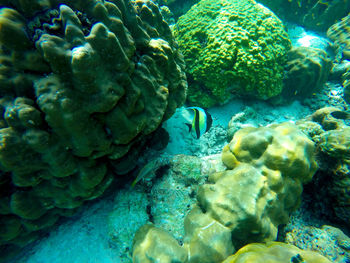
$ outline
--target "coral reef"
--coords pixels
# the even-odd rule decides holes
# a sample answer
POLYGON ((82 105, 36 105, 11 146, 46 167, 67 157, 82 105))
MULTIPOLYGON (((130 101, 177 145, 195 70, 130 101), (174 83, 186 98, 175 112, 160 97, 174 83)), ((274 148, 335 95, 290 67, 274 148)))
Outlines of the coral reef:
POLYGON ((313 142, 308 139, 296 126, 291 123, 286 122, 281 124, 274 124, 258 128, 250 127, 242 129, 236 132, 232 140, 229 145, 225 146, 222 153, 222 158, 225 165, 231 169, 233 169, 241 163, 248 163, 262 170, 266 174, 269 170, 280 171, 281 177, 296 176, 296 174, 301 182, 306 182, 310 180, 317 167, 313 154, 314 148, 313 142))
POLYGON ((335 63, 333 65, 329 78, 329 80, 337 81, 341 81, 342 79, 342 75, 346 73, 346 72, 350 70, 350 61, 348 60, 343 60, 341 61, 335 61, 335 63))
POLYGON ((168 119, 184 101, 187 84, 184 72, 184 63, 168 25, 164 22, 157 6, 151 1, 131 1, 127 0, 115 1, 90 0, 86 1, 2 1, 1 5, 6 7, 0 9, 0 96, 1 115, 0 120, 0 205, 0 219, 3 230, 0 234, 0 245, 23 245, 34 239, 38 231, 54 224, 60 216, 70 216, 86 200, 90 200, 100 196, 113 180, 113 176, 107 166, 112 162, 115 173, 124 173, 134 168, 138 153, 164 120, 168 119))
POLYGON ((251 97, 266 99, 278 95, 282 90, 283 66, 286 58, 285 54, 291 47, 290 41, 281 21, 269 10, 253 1, 227 0, 218 1, 202 0, 181 17, 174 27, 174 34, 185 57, 189 82, 188 101, 193 104, 207 107, 220 103, 224 103, 234 96, 251 97))
POLYGON ((133 244, 134 249, 133 254, 133 263, 147 263, 160 262, 164 263, 179 262, 185 262, 187 258, 187 251, 177 243, 177 242, 170 234, 163 230, 152 225, 144 225, 136 232, 133 244))
MULTIPOLYGON (((188 126, 184 129, 185 123, 191 123, 193 119, 193 111, 188 111, 185 107, 181 107, 176 110, 176 112, 170 119, 163 123, 162 127, 163 127, 169 132, 170 140, 165 150, 168 154, 172 155, 177 154, 185 154, 187 155, 201 157, 220 153, 222 149, 227 143, 226 139, 227 135, 226 128, 225 130, 223 123, 227 121, 221 121, 215 116, 211 116, 214 118, 212 127, 198 139, 195 137, 193 132, 189 132, 188 126)), ((212 110, 209 110, 210 115, 212 110)))
MULTIPOLYGON (((209 174, 208 183, 199 187, 197 197, 198 202, 185 218, 184 227, 185 232, 184 241, 184 247, 187 251, 188 258, 185 262, 220 262, 241 247, 251 242, 261 242, 274 240, 277 236, 277 226, 288 221, 289 215, 299 204, 303 183, 310 181, 317 167, 314 157, 314 149, 313 142, 306 137, 296 126, 290 123, 285 123, 259 128, 245 128, 236 132, 230 144, 225 147, 222 154, 222 161, 230 170, 209 174)), ((134 251, 140 250, 136 245, 134 251)), ((137 237, 142 240, 145 236, 137 237)))
POLYGON ((332 67, 332 63, 325 51, 319 49, 308 47, 298 47, 288 51, 288 60, 285 66, 286 73, 284 79, 284 85, 282 93, 282 96, 287 99, 292 99, 294 98, 303 99, 310 96, 315 92, 320 90, 325 83, 330 73, 332 67))
POLYGON ((305 1, 299 0, 292 0, 288 1, 282 0, 259 0, 259 2, 266 6, 272 10, 279 16, 288 20, 293 21, 306 27, 316 31, 325 31, 333 24, 338 20, 347 15, 350 7, 350 0, 309 0, 305 1))
POLYGON ((186 13, 192 6, 198 2, 200 1, 198 0, 155 0, 161 7, 166 6, 170 9, 173 14, 175 19, 177 20, 180 16, 186 13))
POLYGON ((311 251, 304 251, 292 245, 279 242, 269 242, 265 244, 254 243, 247 245, 239 250, 239 251, 232 256, 229 257, 221 263, 253 263, 251 262, 260 263, 268 262, 271 263, 286 263, 295 262, 326 263, 330 263, 331 261, 315 252, 311 251))
POLYGON ((336 220, 340 222, 348 223, 350 219, 350 211, 349 207, 350 201, 350 197, 349 193, 350 185, 349 173, 350 169, 350 127, 345 122, 343 118, 345 112, 333 107, 328 107, 318 110, 307 118, 297 122, 298 126, 316 142, 317 153, 320 165, 320 172, 317 177, 322 176, 322 180, 320 179, 314 182, 314 189, 323 189, 317 195, 322 194, 324 202, 330 204, 328 209, 333 212, 335 216, 329 212, 331 220, 336 220))
POLYGON ((350 250, 350 238, 345 235, 340 229, 328 225, 324 225, 320 228, 313 226, 309 226, 304 224, 292 223, 293 224, 288 224, 285 230, 285 242, 296 246, 301 249, 315 251, 327 258, 332 262, 346 262, 346 259, 350 257, 349 248, 350 250))
POLYGON ((130 191, 129 187, 122 188, 116 193, 117 197, 113 200, 114 208, 112 212, 108 215, 109 235, 110 243, 120 255, 120 261, 124 263, 132 262, 126 256, 131 252, 132 242, 132 238, 140 227, 148 222, 151 223, 169 233, 174 237, 177 243, 182 244, 184 233, 183 225, 184 219, 196 202, 196 194, 198 187, 204 183, 210 173, 222 171, 226 169, 221 160, 221 154, 199 158, 194 156, 182 155, 174 155, 169 160, 169 166, 157 171, 156 176, 150 180, 141 181, 130 191))
MULTIPOLYGON (((346 59, 350 59, 350 42, 349 37, 350 33, 350 14, 349 14, 340 21, 332 25, 327 31, 327 36, 339 47, 342 52, 343 58, 346 59)), ((350 1, 346 1, 349 2, 350 4, 350 1)))

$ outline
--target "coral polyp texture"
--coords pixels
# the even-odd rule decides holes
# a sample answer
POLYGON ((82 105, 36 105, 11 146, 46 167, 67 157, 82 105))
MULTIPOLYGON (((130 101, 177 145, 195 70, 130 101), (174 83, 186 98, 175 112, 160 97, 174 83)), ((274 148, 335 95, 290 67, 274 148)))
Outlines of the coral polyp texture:
POLYGON ((185 59, 189 80, 188 100, 193 104, 208 107, 215 104, 224 103, 234 96, 251 97, 266 99, 278 95, 282 91, 283 65, 286 60, 286 54, 291 46, 290 41, 281 21, 268 9, 252 0, 222 0, 216 1, 202 0, 191 8, 186 14, 180 17, 174 28, 174 33, 185 59))
MULTIPOLYGON (((300 202, 303 184, 310 181, 317 168, 314 156, 314 143, 292 123, 283 123, 257 128, 245 128, 237 131, 229 145, 225 146, 222 153, 222 161, 230 169, 209 175, 208 183, 200 186, 197 195, 197 205, 189 212, 184 221, 184 247, 187 251, 187 259, 178 262, 199 262, 208 263, 221 262, 240 248, 252 242, 267 242, 277 239, 278 225, 288 223, 290 213, 297 208, 300 202)), ((142 262, 142 258, 153 253, 159 242, 148 238, 148 234, 141 231, 135 236, 133 252, 134 262, 142 262), (146 243, 142 240, 147 240, 147 245, 141 245, 146 243)), ((161 234, 158 238, 164 238, 164 243, 170 244, 169 239, 161 234)), ((169 255, 168 248, 165 252, 169 255)))
POLYGON ((279 242, 269 242, 265 244, 261 243, 253 243, 245 246, 232 256, 229 257, 221 263, 262 263, 266 262, 273 263, 307 262, 314 263, 331 263, 328 259, 321 255, 315 252, 311 251, 305 251, 298 248, 292 245, 279 242))
POLYGON ((167 23, 163 21, 158 8, 152 1, 131 1, 127 0, 109 1, 90 0, 84 1, 53 1, 1 1, 0 18, 0 107, 1 111, 0 122, 0 220, 1 224, 0 243, 2 249, 6 245, 24 245, 35 238, 38 231, 54 224, 60 216, 70 216, 86 200, 90 200, 100 196, 113 180, 107 164, 112 163, 115 171, 124 173, 133 168, 135 157, 162 122, 170 117, 178 106, 184 102, 187 85, 183 61, 167 23))

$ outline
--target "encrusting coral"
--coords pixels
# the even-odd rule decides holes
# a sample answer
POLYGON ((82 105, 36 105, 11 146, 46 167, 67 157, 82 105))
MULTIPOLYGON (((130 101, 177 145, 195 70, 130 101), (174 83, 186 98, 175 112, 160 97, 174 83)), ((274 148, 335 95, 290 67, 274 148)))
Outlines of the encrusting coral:
POLYGON ((180 17, 174 28, 174 34, 179 44, 179 48, 183 52, 189 77, 188 101, 196 105, 201 105, 205 107, 224 103, 234 96, 253 97, 261 99, 266 99, 278 95, 282 91, 283 68, 287 52, 292 46, 282 23, 270 10, 251 0, 222 0, 218 1, 202 0, 191 8, 186 14, 180 17))
MULTIPOLYGON (((290 213, 297 208, 300 202, 303 184, 310 181, 317 168, 314 156, 314 143, 292 123, 281 123, 258 128, 245 128, 236 132, 230 144, 225 147, 222 153, 222 161, 230 170, 214 173, 209 176, 208 183, 199 187, 197 197, 198 203, 185 218, 184 226, 185 230, 184 247, 187 251, 187 260, 180 262, 199 262, 206 263, 221 262, 235 251, 248 243, 272 241, 276 239, 278 225, 288 222, 290 213)), ((134 263, 148 253, 148 248, 154 245, 140 247, 138 239, 143 239, 144 235, 138 235, 134 241, 134 252, 134 263)))
POLYGON ((108 164, 112 162, 115 172, 124 173, 133 168, 138 153, 164 120, 168 119, 184 101, 187 86, 183 61, 169 27, 163 19, 157 6, 151 1, 131 1, 127 0, 111 1, 90 0, 86 1, 1 1, 0 18, 0 114, 0 221, 4 230, 0 234, 0 245, 24 244, 35 238, 36 231, 54 224, 60 216, 72 215, 83 202, 100 196, 111 183, 113 178, 108 171, 108 164))
POLYGON ((331 219, 347 223, 350 219, 350 196, 349 192, 350 188, 350 180, 349 176, 350 170, 350 127, 344 121, 347 117, 348 113, 344 112, 337 108, 333 107, 327 107, 318 110, 313 114, 305 119, 297 122, 298 126, 315 141, 317 150, 318 159, 322 160, 322 166, 320 170, 324 179, 315 180, 314 187, 323 190, 316 194, 321 195, 324 203, 329 203, 329 214, 332 214, 331 219))
POLYGON ((133 258, 133 263, 145 263, 160 262, 164 263, 179 262, 185 262, 187 258, 187 251, 177 243, 177 241, 170 234, 165 231, 150 224, 148 224, 143 226, 136 232, 133 246, 135 247, 133 258), (143 254, 145 249, 147 249, 147 254, 143 254))
POLYGON ((305 251, 298 248, 292 245, 279 242, 269 242, 265 244, 254 243, 247 245, 242 248, 232 256, 229 257, 221 263, 262 263, 266 262, 271 263, 294 263, 298 262, 317 263, 331 263, 328 259, 317 253, 312 251, 305 251))
POLYGON ((327 80, 332 67, 332 63, 325 51, 319 49, 308 47, 297 47, 287 52, 288 60, 285 66, 286 73, 284 79, 284 85, 282 93, 282 96, 287 99, 297 98, 304 99, 316 92, 320 90, 327 80))

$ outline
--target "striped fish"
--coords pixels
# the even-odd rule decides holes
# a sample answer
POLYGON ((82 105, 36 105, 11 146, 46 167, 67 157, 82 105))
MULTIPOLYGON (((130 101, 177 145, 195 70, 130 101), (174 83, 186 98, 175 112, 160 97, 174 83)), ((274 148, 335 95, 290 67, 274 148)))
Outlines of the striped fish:
POLYGON ((211 128, 212 124, 212 118, 210 114, 205 110, 199 107, 189 107, 185 109, 192 109, 194 112, 194 116, 191 124, 187 123, 186 124, 189 128, 189 132, 194 131, 196 135, 197 139, 211 128))

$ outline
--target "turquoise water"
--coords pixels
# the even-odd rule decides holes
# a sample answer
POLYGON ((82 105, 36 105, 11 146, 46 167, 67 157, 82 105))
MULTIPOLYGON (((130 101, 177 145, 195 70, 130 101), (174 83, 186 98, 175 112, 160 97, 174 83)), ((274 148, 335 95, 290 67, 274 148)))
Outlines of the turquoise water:
POLYGON ((273 262, 295 262, 299 257, 306 262, 349 262, 349 194, 350 136, 348 28, 346 15, 350 12, 350 1, 333 1, 261 1, 265 8, 253 1, 240 0, 164 1, 95 0, 83 1, 0 1, 0 172, 0 230, 1 262, 43 263, 186 262, 249 262, 225 259, 249 243, 279 241, 281 258, 274 259, 267 247, 257 252, 262 259, 263 254, 273 262), (204 107, 208 114, 200 117, 187 107, 204 107), (205 124, 209 128, 197 139, 196 130, 205 124), (307 249, 319 254, 307 254, 307 249))

